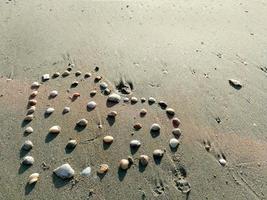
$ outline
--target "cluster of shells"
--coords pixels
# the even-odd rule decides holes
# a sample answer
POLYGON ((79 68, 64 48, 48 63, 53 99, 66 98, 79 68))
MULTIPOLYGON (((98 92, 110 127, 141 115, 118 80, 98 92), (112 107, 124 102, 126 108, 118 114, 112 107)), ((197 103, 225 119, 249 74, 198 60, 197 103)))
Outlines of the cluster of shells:
MULTIPOLYGON (((169 107, 165 101, 158 101, 154 98, 150 97, 147 99, 143 97, 139 99, 136 97, 123 97, 119 94, 111 90, 106 82, 101 82, 100 85, 101 93, 107 96, 107 101, 116 104, 120 103, 122 101, 126 103, 130 101, 133 105, 139 101, 143 103, 147 101, 151 105, 156 103, 164 110, 171 120, 173 128, 172 133, 173 137, 169 141, 168 146, 172 149, 177 149, 180 143, 181 131, 179 127, 181 121, 174 115, 176 114, 174 109, 169 107)), ((29 97, 27 114, 23 120, 29 122, 33 120, 37 104, 36 96, 38 95, 38 88, 42 85, 38 82, 33 82, 31 86, 32 91, 29 97)), ((65 163, 53 170, 53 171, 57 176, 63 179, 67 179, 72 178, 75 174, 75 170, 67 163, 65 163)), ((139 156, 139 164, 144 166, 148 165, 152 156, 154 160, 161 159, 165 153, 165 149, 156 149, 149 155, 143 154, 139 156)), ((129 156, 118 161, 118 167, 122 170, 128 170, 135 161, 129 156)), ((67 69, 61 75, 58 71, 51 76, 55 78, 60 76, 64 77, 69 76, 75 65, 74 64, 70 64, 67 69)), ((21 165, 34 165, 34 157, 27 155, 21 159, 21 165)), ((49 130, 49 134, 61 134, 62 129, 59 125, 53 124, 49 130)), ((97 172, 101 174, 108 173, 109 169, 108 163, 104 163, 98 166, 97 172)), ((41 174, 35 172, 29 176, 28 184, 32 184, 37 182, 41 174)), ((129 142, 130 148, 137 150, 142 145, 141 141, 134 139, 129 142)), ((152 123, 149 130, 154 133, 160 134, 161 129, 161 125, 157 123, 152 123)), ((34 146, 33 142, 27 139, 22 146, 22 149, 29 152, 34 146)), ((74 139, 70 139, 66 145, 66 148, 73 149, 78 145, 78 141, 74 139)), ((111 145, 116 138, 110 135, 107 135, 102 138, 104 143, 111 145)), ((81 127, 87 127, 88 121, 84 118, 82 118, 76 122, 76 126, 81 127)), ((86 104, 88 110, 92 110, 97 107, 97 103, 95 101, 91 101, 86 104)), ((114 110, 106 114, 108 118, 116 118, 119 113, 115 110, 114 110)), ((91 171, 91 167, 87 167, 79 174, 86 176, 90 175, 91 171)), ((60 93, 56 90, 52 90, 49 94, 49 98, 56 98, 60 93)), ((48 107, 45 112, 46 115, 50 115, 56 110, 52 107, 48 107)), ((33 133, 34 130, 30 125, 24 130, 27 135, 33 133)), ((74 100, 80 97, 80 93, 76 92, 69 97, 74 101, 74 100)), ((139 111, 140 116, 145 117, 147 114, 147 110, 143 108, 139 111)), ((42 77, 43 82, 50 80, 50 75, 45 73, 42 77)), ((142 124, 137 123, 132 126, 136 130, 142 129, 142 124)), ((62 113, 65 114, 71 111, 70 107, 65 106, 62 113)), ((92 73, 84 73, 84 79, 92 77, 92 73)), ((95 76, 95 82, 102 80, 102 76, 95 76)), ((75 87, 80 83, 77 81, 73 81, 71 86, 75 87)), ((94 90, 90 92, 90 96, 94 96, 98 91, 94 90)), ((78 70, 75 75, 79 77, 82 73, 78 70)), ((224 161, 220 160, 220 163, 225 165, 224 161)), ((98 128, 102 128, 101 123, 98 128)), ((98 68, 94 70, 98 72, 98 68)))

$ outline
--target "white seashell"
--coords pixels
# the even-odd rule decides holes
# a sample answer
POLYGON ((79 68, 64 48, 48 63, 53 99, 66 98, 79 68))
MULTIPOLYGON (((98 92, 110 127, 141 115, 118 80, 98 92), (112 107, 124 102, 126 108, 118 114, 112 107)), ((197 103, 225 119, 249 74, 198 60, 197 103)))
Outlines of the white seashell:
POLYGON ((60 73, 59 72, 55 72, 53 75, 54 79, 55 78, 60 76, 60 73))
POLYGON ((92 76, 92 74, 90 73, 85 73, 84 78, 88 78, 92 76))
POLYGON ((121 161, 120 159, 119 165, 121 169, 125 170, 129 168, 129 160, 127 159, 122 159, 121 161))
POLYGON ((91 110, 95 108, 97 104, 95 103, 97 102, 91 101, 87 104, 87 108, 91 110))
POLYGON ((116 117, 117 116, 117 112, 116 111, 112 111, 108 113, 108 117, 116 117))
POLYGON ((175 113, 174 109, 170 108, 167 108, 166 111, 167 114, 170 115, 175 115, 175 113))
POLYGON ((149 158, 147 155, 140 155, 139 160, 140 163, 144 166, 146 166, 148 164, 149 158))
POLYGON ((102 164, 99 166, 98 173, 102 174, 106 173, 109 169, 109 166, 106 164, 102 164))
POLYGON ((35 112, 36 108, 35 106, 31 106, 27 111, 27 114, 31 114, 35 112))
POLYGON ((84 168, 80 174, 83 176, 90 176, 92 169, 91 171, 91 167, 86 167, 85 170, 84 168))
POLYGON ((57 176, 63 179, 73 178, 71 177, 73 177, 75 172, 67 162, 66 164, 64 164, 57 168, 53 171, 57 176))
POLYGON ((175 138, 171 138, 169 144, 171 148, 176 148, 179 144, 180 143, 179 140, 178 140, 175 138))
POLYGON ((103 139, 104 142, 107 143, 112 143, 114 139, 112 136, 105 136, 103 139))
POLYGON ((73 81, 71 85, 72 87, 76 87, 79 83, 79 82, 75 80, 76 81, 73 81))
POLYGON ((142 115, 146 115, 147 114, 147 110, 145 109, 141 109, 140 114, 142 115))
POLYGON ((162 157, 164 155, 164 151, 160 149, 156 149, 155 151, 154 149, 153 156, 156 157, 162 157))
POLYGON ((64 107, 63 112, 64 114, 70 112, 70 107, 64 107))
POLYGON ((141 142, 138 140, 132 140, 130 143, 130 147, 135 148, 137 148, 141 146, 141 142))
POLYGON ((181 135, 181 130, 178 128, 174 128, 172 131, 173 135, 177 137, 178 139, 181 135))
POLYGON ((58 91, 54 90, 50 92, 49 96, 53 98, 57 96, 58 95, 58 91))
POLYGON ((40 176, 40 174, 38 173, 34 173, 30 175, 28 180, 28 184, 32 184, 36 182, 37 182, 40 176))
POLYGON ((242 83, 239 81, 234 79, 230 79, 229 82, 232 86, 240 89, 242 87, 242 83))
POLYGON ((62 75, 64 77, 68 76, 70 73, 70 72, 66 70, 66 71, 63 72, 62 75))
POLYGON ((161 128, 159 124, 155 123, 153 124, 152 125, 150 129, 152 130, 150 131, 160 131, 161 128))
POLYGON ((137 103, 138 101, 137 97, 131 97, 131 102, 133 103, 137 103))
POLYGON ((152 104, 156 102, 156 99, 152 97, 149 97, 148 100, 149 103, 152 104))
POLYGON ((141 97, 140 99, 143 104, 146 100, 146 98, 145 97, 141 97))
POLYGON ((91 97, 92 96, 96 95, 97 91, 96 90, 92 90, 90 93, 91 97))
POLYGON ((27 127, 24 132, 28 134, 34 133, 33 132, 33 128, 31 127, 27 127))
POLYGON ((53 126, 49 129, 49 133, 57 134, 61 132, 61 127, 57 125, 54 126, 53 126))
POLYGON ((89 123, 88 122, 87 120, 83 118, 84 119, 79 120, 76 124, 76 125, 84 127, 85 126, 89 123))
POLYGON ((121 96, 115 93, 113 93, 109 95, 107 100, 111 102, 118 103, 120 102, 121 98, 121 96))
POLYGON ((77 145, 77 140, 73 139, 72 139, 70 140, 69 140, 66 146, 68 149, 72 149, 76 147, 77 145))
POLYGON ((131 100, 127 97, 124 97, 123 101, 125 102, 129 102, 131 100))
POLYGON ((50 79, 50 75, 49 74, 46 74, 42 75, 42 80, 45 81, 49 80, 50 79))
POLYGON ((105 82, 101 82, 100 85, 101 90, 102 89, 106 89, 108 86, 109 85, 105 82))
POLYGON ((46 114, 50 114, 54 112, 56 110, 54 108, 50 107, 46 109, 48 110, 45 111, 46 114))
POLYGON ((227 162, 226 161, 224 158, 220 158, 219 161, 219 163, 223 166, 225 166, 227 162))
POLYGON ((36 97, 38 93, 38 91, 37 90, 33 91, 30 95, 30 97, 36 97))
POLYGON ((32 121, 34 117, 31 113, 30 115, 26 115, 26 118, 25 116, 24 121, 32 121))
POLYGON ((81 71, 77 71, 75 74, 76 76, 80 76, 82 74, 81 71))
POLYGON ((21 163, 25 165, 32 165, 34 162, 34 158, 31 156, 27 156, 23 157, 23 158, 21 163))
POLYGON ((32 88, 36 88, 40 87, 40 83, 38 82, 33 82, 31 86, 32 88))
POLYGON ((33 148, 33 144, 30 140, 26 140, 22 146, 22 150, 23 149, 27 151, 31 150, 33 148))
POLYGON ((37 100, 35 99, 30 99, 28 102, 29 105, 33 106, 37 104, 37 100))

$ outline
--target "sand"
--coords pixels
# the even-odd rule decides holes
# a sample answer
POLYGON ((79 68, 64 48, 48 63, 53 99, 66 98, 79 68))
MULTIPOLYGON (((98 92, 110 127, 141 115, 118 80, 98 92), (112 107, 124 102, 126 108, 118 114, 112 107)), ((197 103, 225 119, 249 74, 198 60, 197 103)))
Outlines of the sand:
POLYGON ((178 1, 127 1, 16 1, 12 0, 0 2, 0 103, 1 130, 0 143, 0 178, 1 182, 0 199, 243 199, 266 199, 267 193, 267 140, 266 136, 267 106, 267 72, 266 35, 267 8, 265 1, 178 1), (163 100, 176 111, 176 115, 181 121, 180 127, 182 131, 181 143, 175 152, 171 151, 168 145, 172 128, 171 121, 157 104, 152 105, 137 103, 133 105, 121 103, 112 107, 106 107, 106 96, 99 94, 99 83, 95 84, 92 77, 84 81, 82 75, 87 72, 92 72, 93 76, 101 75, 114 91, 121 77, 133 83, 133 92, 129 97, 154 97, 157 101, 163 100), (59 77, 45 82, 39 89, 37 109, 34 120, 30 123, 35 132, 26 137, 23 133, 22 121, 25 116, 28 98, 31 91, 30 86, 33 81, 40 81, 43 74, 52 74, 57 71, 64 72, 69 63, 76 63, 72 73, 66 78, 59 77), (23 155, 19 150, 25 139, 31 139, 35 146, 28 154, 34 156, 35 162, 32 167, 26 168, 20 165, 20 160, 23 155), (139 167, 137 159, 140 154, 148 154, 151 158, 152 152, 156 147, 167 150, 159 165, 151 159, 145 170, 139 167), (52 174, 53 169, 67 162, 74 168, 76 175, 72 180, 62 181, 52 174), (131 155, 135 159, 135 163, 126 173, 118 169, 118 161, 131 155), (192 186, 189 194, 182 194, 175 182, 180 177, 184 177, 192 186), (148 131, 152 123, 160 123, 162 130, 160 136, 154 138, 148 131), (48 129, 57 123, 65 130, 56 137, 49 137, 48 129), (88 118, 89 126, 80 132, 74 129, 75 123, 82 118, 88 118), (35 172, 40 173, 40 179, 33 188, 27 185, 28 176, 35 172), (69 138, 75 138, 80 142, 72 152, 64 151, 69 138), (98 164, 107 163, 111 168, 104 177, 97 175, 98 164), (143 145, 134 154, 129 147, 129 142, 133 139, 139 139, 143 145), (103 147, 102 138, 108 134, 114 136, 114 141, 109 148, 103 147), (118 113, 115 123, 109 123, 106 119, 107 113, 115 109, 118 113), (89 113, 86 109, 86 104, 91 100, 97 102, 97 108, 89 113), (79 173, 89 165, 92 169, 91 176, 82 178, 79 173), (229 84, 229 79, 236 79, 242 83, 242 89, 236 89, 229 84), (68 97, 74 92, 80 92, 82 96, 72 103, 68 97), (55 89, 59 91, 59 96, 51 100, 47 98, 50 91, 55 89), (44 112, 51 105, 56 111, 45 119, 44 112), (133 130, 133 123, 140 123, 144 126, 138 131, 133 130), (61 112, 65 106, 71 106, 71 111, 63 116, 61 112), (147 116, 140 118, 139 111, 143 108, 148 110, 147 116), (223 156, 227 162, 226 166, 221 166, 217 160, 223 156), (89 92, 94 89, 98 90, 97 96, 90 98, 89 92), (77 79, 80 84, 75 88, 70 88, 70 84, 77 79), (204 147, 205 143, 211 143, 211 148, 209 153, 204 147), (79 69, 83 74, 77 77, 73 74, 79 69), (100 121, 103 125, 101 131, 97 126, 100 121), (47 164, 49 170, 42 167, 43 162, 47 164), (95 65, 100 68, 98 72, 94 72, 95 65))

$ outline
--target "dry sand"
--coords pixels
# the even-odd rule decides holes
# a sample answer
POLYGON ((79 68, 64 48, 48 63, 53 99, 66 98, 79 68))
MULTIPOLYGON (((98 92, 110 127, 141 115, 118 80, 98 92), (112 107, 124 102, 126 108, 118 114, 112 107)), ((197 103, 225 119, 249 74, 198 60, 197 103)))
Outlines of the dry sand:
POLYGON ((50 1, 24 1, 13 0, 0 2, 0 74, 0 115, 1 119, 0 154, 0 199, 173 199, 267 199, 267 124, 267 68, 266 36, 267 6, 265 1, 230 1, 135 1, 72 1, 68 0, 50 1), (158 100, 165 100, 181 120, 182 137, 181 144, 175 153, 170 150, 168 145, 172 129, 171 122, 158 106, 138 103, 134 105, 121 103, 111 108, 106 107, 106 96, 98 94, 93 98, 98 104, 97 109, 87 113, 86 104, 90 99, 89 91, 100 86, 91 79, 82 81, 82 77, 76 78, 73 72, 69 77, 50 80, 40 87, 37 99, 38 103, 35 118, 31 124, 35 132, 25 138, 22 125, 32 81, 40 80, 42 74, 65 70, 69 62, 76 64, 74 71, 79 70, 83 73, 92 71, 94 76, 99 73, 114 89, 116 84, 122 77, 133 82, 134 88, 133 95, 137 97, 154 97, 158 100), (155 148, 166 149, 166 153, 158 166, 152 159, 145 170, 140 169, 137 162, 125 174, 118 170, 118 161, 130 155, 129 142, 132 138, 141 140, 142 146, 132 157, 137 158, 142 152, 151 156, 155 148), (20 148, 25 139, 31 139, 35 146, 29 153, 36 161, 32 167, 26 168, 20 165, 21 152, 20 148), (52 170, 66 162, 70 163, 77 173, 74 180, 62 181, 53 175, 52 170), (177 177, 185 175, 191 186, 191 191, 188 195, 182 194, 175 184, 177 177), (81 80, 77 88, 70 89, 70 94, 78 90, 82 96, 74 102, 69 102, 67 90, 74 79, 81 80), (74 130, 75 122, 81 118, 89 118, 89 127, 80 132, 74 130), (149 132, 149 126, 156 121, 163 127, 160 136, 153 138, 149 132), (53 139, 46 133, 53 124, 60 124, 63 129, 62 133, 53 139), (65 152, 65 145, 70 137, 77 138, 80 143, 72 152, 65 152), (97 166, 102 163, 108 163, 111 169, 103 178, 96 175, 97 166), (41 178, 34 187, 27 187, 28 175, 39 171, 41 178), (105 134, 112 134, 116 140, 107 150, 103 148, 102 139, 105 134), (119 113, 116 122, 112 125, 107 122, 105 117, 109 110, 115 110, 119 113), (233 78, 242 82, 243 86, 239 91, 228 84, 228 80, 233 78), (81 177, 78 173, 87 166, 93 167, 91 177, 81 177), (49 117, 45 119, 43 113, 48 106, 53 106, 57 110, 49 117), (47 99, 48 92, 54 89, 59 90, 59 96, 51 101, 47 99), (142 123, 143 127, 140 131, 134 132, 131 125, 136 122, 142 123), (227 164, 224 168, 218 162, 218 156, 226 156, 227 164), (143 107, 149 111, 146 117, 140 118, 138 113, 143 107), (61 111, 68 104, 72 111, 62 117, 61 111), (211 143, 211 149, 208 153, 204 147, 203 141, 211 143), (44 171, 41 166, 44 161, 50 168, 44 171), (96 125, 101 121, 104 129, 99 130, 96 125), (93 72, 95 65, 100 67, 99 72, 93 72), (92 141, 82 142, 94 138, 92 141))

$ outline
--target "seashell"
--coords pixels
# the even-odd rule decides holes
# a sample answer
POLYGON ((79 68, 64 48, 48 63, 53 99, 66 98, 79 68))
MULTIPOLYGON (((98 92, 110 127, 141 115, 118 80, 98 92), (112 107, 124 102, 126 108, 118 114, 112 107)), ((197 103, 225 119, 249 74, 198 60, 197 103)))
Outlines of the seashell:
POLYGON ((70 75, 70 72, 67 70, 62 73, 62 77, 66 77, 66 76, 70 75))
POLYGON ((50 75, 49 74, 45 74, 43 75, 42 76, 42 81, 46 81, 50 79, 50 75))
POLYGON ((132 140, 130 143, 130 147, 135 148, 139 148, 141 146, 141 142, 138 140, 132 140))
POLYGON ((129 167, 129 160, 127 159, 122 159, 121 161, 120 159, 119 166, 120 168, 124 170, 128 169, 129 167))
POLYGON ((30 98, 31 96, 32 98, 37 96, 38 92, 36 89, 35 91, 34 91, 30 94, 30 98))
POLYGON ((37 100, 36 99, 32 99, 28 101, 28 104, 31 106, 33 106, 37 104, 37 100))
POLYGON ((231 80, 228 80, 230 85, 236 88, 236 89, 240 89, 242 86, 241 82, 237 80, 233 79, 229 79, 231 80))
POLYGON ((64 107, 63 112, 63 114, 65 114, 69 112, 70 112, 70 107, 64 107))
POLYGON ((95 82, 99 82, 102 78, 101 76, 96 76, 95 81, 95 82))
POLYGON ((59 72, 55 72, 52 77, 55 78, 59 77, 60 75, 60 73, 59 72))
POLYGON ((78 86, 79 82, 77 81, 73 81, 71 85, 71 87, 75 87, 78 86))
POLYGON ((85 170, 84 168, 80 174, 83 176, 90 176, 92 170, 91 167, 86 167, 85 170))
POLYGON ((72 68, 75 67, 75 64, 73 63, 68 65, 72 68))
POLYGON ((28 180, 28 184, 32 184, 37 182, 39 178, 40 174, 38 173, 34 173, 30 175, 28 180))
POLYGON ((96 90, 92 90, 90 93, 90 96, 95 96, 97 92, 96 90))
POLYGON ((109 95, 107 100, 114 103, 119 103, 121 99, 121 96, 115 93, 113 93, 109 95))
POLYGON ((70 149, 74 149, 77 145, 77 141, 74 139, 70 139, 72 140, 69 140, 66 146, 66 148, 70 149))
POLYGON ((156 101, 156 99, 152 97, 149 97, 148 100, 149 105, 150 104, 154 104, 156 101))
POLYGON ((141 102, 142 103, 143 103, 147 100, 145 99, 147 98, 144 97, 140 98, 141 102))
POLYGON ((101 174, 107 173, 108 169, 109 171, 109 166, 106 164, 102 164, 99 166, 98 173, 101 174))
POLYGON ((116 117, 117 116, 117 112, 116 111, 112 111, 108 113, 108 117, 116 117))
POLYGON ((170 108, 167 108, 166 111, 167 114, 172 116, 176 114, 175 113, 174 109, 170 108))
POLYGON ((139 123, 135 123, 137 124, 133 124, 135 125, 133 126, 135 130, 140 130, 142 128, 142 124, 139 123))
POLYGON ((153 156, 157 158, 158 157, 162 157, 164 155, 164 151, 160 149, 156 149, 155 151, 154 149, 153 156))
POLYGON ((87 120, 83 118, 84 119, 81 119, 75 124, 82 127, 85 127, 88 123, 88 121, 87 120))
POLYGON ((73 93, 71 99, 74 100, 78 98, 79 96, 80 98, 80 93, 76 92, 77 93, 73 93))
POLYGON ((101 90, 102 89, 106 89, 108 86, 109 85, 105 82, 101 82, 100 85, 101 90))
POLYGON ((53 126, 49 129, 49 133, 57 134, 61 132, 61 127, 57 125, 54 126, 53 126))
POLYGON ((226 161, 224 158, 220 158, 219 161, 219 163, 223 166, 225 166, 227 162, 226 161))
POLYGON ((26 118, 25 116, 24 121, 32 121, 34 117, 31 113, 30 115, 26 115, 26 118))
POLYGON ((174 128, 178 128, 181 122, 178 118, 174 118, 173 117, 172 122, 174 128))
POLYGON ((94 70, 97 72, 98 70, 99 72, 99 67, 97 65, 94 70))
POLYGON ((57 96, 58 95, 58 91, 54 90, 50 92, 49 97, 53 98, 57 96))
POLYGON ((82 74, 81 71, 77 71, 75 74, 75 76, 80 76, 82 74))
POLYGON ((137 103, 138 101, 137 97, 131 97, 131 103, 137 103))
POLYGON ((51 114, 56 110, 54 108, 50 107, 46 109, 45 113, 47 114, 51 114))
POLYGON ((31 106, 27 111, 27 114, 31 114, 35 112, 36 108, 35 106, 31 106))
POLYGON ((112 136, 105 136, 103 139, 104 142, 107 143, 112 143, 114 139, 112 136))
POLYGON ((128 97, 124 97, 123 101, 125 102, 129 102, 129 98, 128 97))
POLYGON ((147 114, 147 110, 145 109, 141 109, 140 114, 142 116, 146 115, 147 114))
POLYGON ((172 130, 172 134, 178 138, 181 136, 181 130, 179 128, 175 128, 172 130))
POLYGON ((31 156, 26 156, 22 158, 22 162, 21 163, 25 165, 32 165, 34 162, 34 158, 31 156))
POLYGON ((34 133, 33 132, 33 128, 31 127, 27 127, 24 132, 28 134, 34 133))
POLYGON ((72 177, 74 176, 75 172, 72 168, 67 162, 66 164, 64 164, 57 168, 53 171, 57 176, 63 179, 73 178, 72 177))
POLYGON ((104 94, 107 95, 108 95, 112 92, 111 91, 109 88, 105 88, 104 90, 104 94))
POLYGON ((33 82, 31 85, 32 88, 39 88, 40 87, 40 83, 38 82, 33 82))
POLYGON ((146 166, 147 165, 149 161, 149 157, 146 155, 140 155, 139 160, 140 164, 144 166, 146 166))
POLYGON ((161 128, 159 124, 155 123, 153 125, 152 123, 150 130, 153 131, 160 131, 161 128))
POLYGON ((177 147, 179 144, 180 143, 178 139, 174 138, 171 138, 169 142, 170 147, 173 148, 177 148, 177 147))
POLYGON ((165 101, 159 101, 158 104, 162 109, 166 109, 168 105, 167 104, 165 101))
POLYGON ((87 104, 87 108, 91 110, 95 108, 97 104, 95 103, 97 102, 91 101, 87 104))
POLYGON ((26 140, 22 146, 22 149, 28 151, 32 149, 33 148, 33 144, 30 140, 26 140))
POLYGON ((92 76, 92 74, 90 73, 85 73, 84 78, 88 78, 92 76))

